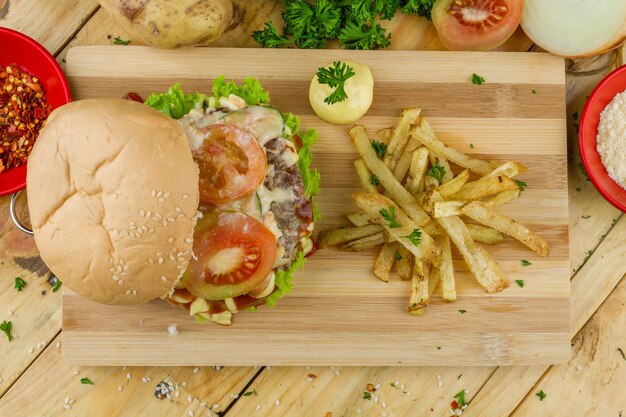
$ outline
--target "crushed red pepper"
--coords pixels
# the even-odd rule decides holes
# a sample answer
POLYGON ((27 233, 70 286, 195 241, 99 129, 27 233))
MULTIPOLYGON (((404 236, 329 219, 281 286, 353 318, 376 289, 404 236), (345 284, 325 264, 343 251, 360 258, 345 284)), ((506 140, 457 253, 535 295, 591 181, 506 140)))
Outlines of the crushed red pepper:
POLYGON ((37 78, 13 65, 0 68, 0 174, 6 170, 20 166, 26 162, 34 144, 51 110, 49 103, 47 103, 45 91, 37 78))

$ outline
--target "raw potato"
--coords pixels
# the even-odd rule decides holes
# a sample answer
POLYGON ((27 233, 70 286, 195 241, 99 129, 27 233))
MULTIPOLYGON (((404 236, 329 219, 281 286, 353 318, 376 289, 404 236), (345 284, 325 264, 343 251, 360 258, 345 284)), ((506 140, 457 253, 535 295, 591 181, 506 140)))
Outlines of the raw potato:
POLYGON ((133 39, 152 46, 168 49, 190 46, 206 45, 218 39, 224 31, 230 25, 233 13, 233 7, 230 0, 99 0, 101 5, 118 24, 129 31, 133 39))

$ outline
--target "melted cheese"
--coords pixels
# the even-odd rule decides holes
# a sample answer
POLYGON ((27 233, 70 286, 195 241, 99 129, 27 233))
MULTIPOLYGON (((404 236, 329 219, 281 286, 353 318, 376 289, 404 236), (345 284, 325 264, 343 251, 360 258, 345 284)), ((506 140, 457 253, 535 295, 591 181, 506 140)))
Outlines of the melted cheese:
POLYGON ((291 188, 276 188, 272 190, 267 189, 263 184, 257 191, 257 192, 261 205, 261 212, 266 213, 270 208, 272 202, 282 203, 285 202, 290 202, 295 200, 295 196, 291 188))

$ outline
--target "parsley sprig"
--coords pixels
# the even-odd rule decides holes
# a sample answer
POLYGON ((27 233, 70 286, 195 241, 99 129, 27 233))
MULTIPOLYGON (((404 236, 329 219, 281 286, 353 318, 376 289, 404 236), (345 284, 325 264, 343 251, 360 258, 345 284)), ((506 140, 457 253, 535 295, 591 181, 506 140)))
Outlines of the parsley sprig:
POLYGON ((84 377, 80 379, 80 383, 84 385, 94 385, 94 383, 89 379, 90 378, 84 377))
POLYGON ((446 173, 446 172, 445 168, 438 163, 435 163, 432 168, 428 169, 427 175, 434 178, 440 183, 441 183, 443 178, 446 173))
POLYGON ((413 229, 412 233, 409 234, 401 237, 408 239, 413 245, 418 246, 421 242, 421 231, 417 229, 413 229))
POLYGON ((387 151, 387 145, 384 143, 375 140, 371 142, 372 147, 376 153, 377 157, 381 160, 386 153, 387 151))
POLYGON ((12 342, 13 337, 11 333, 12 329, 12 323, 13 322, 4 320, 0 325, 0 331, 3 331, 6 335, 10 343, 11 340, 12 342))
POLYGON ((330 67, 319 68, 316 74, 318 82, 321 84, 325 84, 335 89, 329 96, 324 99, 325 102, 331 105, 346 100, 348 97, 344 87, 347 80, 355 75, 353 68, 347 65, 345 62, 335 61, 330 67))
POLYGON ((130 40, 124 40, 119 37, 115 37, 112 44, 117 45, 127 46, 130 42, 130 40))
POLYGON ((24 287, 26 286, 26 282, 20 277, 16 277, 15 280, 14 286, 17 291, 20 292, 21 292, 24 287))
POLYGON ((389 229, 390 228, 398 228, 402 226, 396 221, 395 216, 395 208, 392 206, 387 209, 383 208, 382 208, 379 212, 382 217, 385 221, 387 221, 389 229))
POLYGON ((380 183, 379 177, 374 174, 371 174, 370 177, 370 184, 374 186, 378 186, 380 183))
POLYGON ((475 73, 473 73, 471 79, 471 83, 477 85, 482 85, 485 83, 485 79, 481 76, 475 73))

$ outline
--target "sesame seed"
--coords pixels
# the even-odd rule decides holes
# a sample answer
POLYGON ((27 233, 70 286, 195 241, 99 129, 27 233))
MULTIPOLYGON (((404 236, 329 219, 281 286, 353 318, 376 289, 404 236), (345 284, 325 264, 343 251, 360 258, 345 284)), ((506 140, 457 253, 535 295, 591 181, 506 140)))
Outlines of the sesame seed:
POLYGON ((124 391, 123 390, 122 386, 118 386, 118 391, 120 392, 124 391))
POLYGON ((164 260, 163 257, 159 257, 158 262, 159 264, 163 264, 164 260))
POLYGON ((163 198, 159 198, 158 201, 162 203, 164 203, 166 200, 163 198))
POLYGON ((169 260, 173 262, 176 261, 176 257, 175 259, 174 255, 170 254, 169 256, 169 260))
POLYGON ((132 294, 135 295, 139 294, 138 293, 137 290, 132 290, 132 294))
POLYGON ((207 404, 206 402, 201 402, 199 405, 200 408, 206 408, 207 404))
POLYGON ((162 223, 165 227, 166 226, 168 225, 168 222, 165 218, 163 221, 162 219, 162 223))
POLYGON ((14 314, 12 310, 8 310, 8 314, 9 316, 13 316, 13 314, 14 314))
POLYGON ((457 416, 461 416, 462 414, 462 410, 458 409, 458 411, 457 409, 455 413, 456 415, 457 416))
POLYGON ((145 218, 146 217, 149 217, 147 218, 151 217, 152 213, 151 211, 147 211, 146 214, 145 218))
POLYGON ((186 387, 188 385, 186 381, 182 382, 181 383, 180 385, 183 387, 186 387))
POLYGON ((59 342, 55 345, 56 349, 59 349, 61 347, 61 343, 59 342))
POLYGON ((190 244, 194 242, 193 241, 191 238, 187 238, 186 237, 185 242, 190 244))
POLYGON ((164 282, 167 282, 167 278, 165 276, 161 276, 161 280, 164 282))
POLYGON ((169 198, 171 194, 170 192, 165 192, 163 195, 164 198, 169 198))
POLYGON ((381 412, 381 417, 387 417, 387 413, 385 412, 381 412))
POLYGON ((146 378, 147 377, 142 377, 141 379, 143 383, 147 383, 148 382, 146 378))
POLYGON ((362 412, 362 410, 361 409, 357 409, 356 412, 357 414, 361 414, 362 412))
POLYGON ((162 218, 162 217, 159 213, 155 213, 154 216, 157 220, 161 220, 162 218))
POLYGON ((129 381, 131 378, 131 373, 127 373, 126 377, 129 381))
POLYGON ((307 376, 306 381, 311 382, 313 381, 313 378, 309 377, 308 378, 307 376))
POLYGON ((120 279, 118 282, 118 285, 123 285, 124 283, 124 281, 120 279))
POLYGON ((383 401, 381 405, 383 409, 387 408, 387 404, 383 401))
POLYGON ((70 398, 68 397, 66 397, 64 402, 65 404, 69 404, 69 402, 70 398))
POLYGON ((378 390, 381 388, 381 384, 379 383, 375 385, 375 389, 378 390))
POLYGON ((148 259, 148 260, 150 264, 153 264, 154 262, 155 261, 151 258, 148 259))
POLYGON ((220 405, 218 404, 214 404, 212 407, 212 409, 216 410, 220 408, 220 405))
POLYGON ((163 193, 162 191, 158 191, 156 194, 157 199, 158 198, 162 197, 163 193))
POLYGON ((113 275, 112 278, 113 281, 118 281, 119 279, 120 278, 116 275, 113 275))
POLYGON ((193 417, 194 415, 192 411, 191 410, 189 411, 188 412, 189 417, 193 417))
POLYGON ((168 240, 169 243, 173 243, 174 242, 174 238, 172 237, 171 236, 168 240))
POLYGON ((154 197, 156 196, 156 191, 154 190, 151 191, 151 196, 154 197))
POLYGON ((80 372, 78 370, 74 370, 76 371, 73 371, 73 375, 75 375, 75 376, 80 374, 80 372))
POLYGON ((70 410, 71 408, 72 407, 68 404, 65 404, 64 407, 65 410, 70 410))
POLYGON ((124 371, 128 369, 128 367, 127 366, 123 366, 122 369, 122 371, 124 371))
POLYGON ((189 395, 187 399, 190 404, 193 400, 191 396, 190 397, 189 395))
POLYGON ((179 397, 180 393, 178 390, 177 390, 174 395, 176 396, 174 397, 179 397))
POLYGON ((255 408, 256 411, 259 411, 261 409, 261 405, 259 404, 257 404, 257 406, 255 408))
POLYGON ((185 200, 189 198, 189 195, 187 194, 183 194, 182 197, 183 200, 185 200))
POLYGON ((28 353, 31 354, 32 354, 34 350, 31 346, 31 348, 29 348, 28 353))
POLYGON ((145 216, 146 212, 144 210, 140 210, 139 213, 140 216, 143 217, 145 216))
POLYGON ((199 372, 199 368, 197 367, 196 366, 193 370, 193 373, 196 374, 199 372))
POLYGON ((181 213, 182 209, 181 211, 180 207, 175 207, 175 212, 177 213, 181 213))
POLYGON ((275 402, 275 406, 277 407, 280 406, 280 401, 278 398, 275 402))
POLYGON ((582 367, 578 365, 574 368, 578 371, 581 371, 582 369, 582 367))
POLYGON ((75 399, 70 398, 69 400, 69 404, 72 405, 75 401, 75 399))

